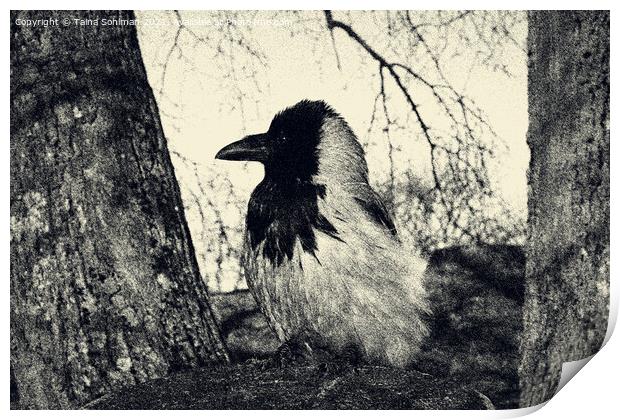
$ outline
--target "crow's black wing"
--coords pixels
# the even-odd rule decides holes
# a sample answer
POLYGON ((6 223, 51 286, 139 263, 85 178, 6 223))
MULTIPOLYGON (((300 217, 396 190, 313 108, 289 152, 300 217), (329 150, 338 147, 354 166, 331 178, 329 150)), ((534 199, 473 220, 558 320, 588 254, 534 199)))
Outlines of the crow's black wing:
POLYGON ((393 236, 397 237, 397 230, 390 214, 382 201, 378 195, 370 186, 365 186, 367 188, 357 189, 355 199, 366 213, 370 216, 372 220, 388 229, 393 236))

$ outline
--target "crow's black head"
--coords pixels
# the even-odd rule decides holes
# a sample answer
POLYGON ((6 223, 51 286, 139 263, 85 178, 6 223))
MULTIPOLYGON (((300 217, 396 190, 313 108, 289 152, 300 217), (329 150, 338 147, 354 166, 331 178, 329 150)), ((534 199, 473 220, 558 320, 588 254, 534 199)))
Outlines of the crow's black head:
POLYGON ((304 181, 309 180, 311 176, 316 174, 318 167, 318 155, 317 148, 320 142, 323 125, 328 118, 341 118, 329 105, 322 101, 315 101, 303 100, 292 106, 282 111, 275 116, 267 132, 248 136, 221 149, 216 155, 216 159, 257 161, 264 164, 266 177, 284 181, 304 181))
POLYGON ((254 249, 263 244, 263 256, 279 266, 286 258, 291 259, 298 240, 303 250, 316 256, 317 243, 315 232, 320 232, 337 240, 344 241, 333 224, 319 209, 319 199, 326 200, 332 190, 329 186, 337 186, 341 190, 348 188, 356 206, 378 224, 384 226, 395 234, 395 229, 387 212, 368 184, 368 171, 363 150, 347 123, 332 108, 322 101, 303 100, 277 114, 266 133, 248 136, 223 148, 216 154, 217 159, 258 161, 265 165, 265 178, 254 190, 249 202, 246 222, 250 245, 254 249))
POLYGON ((292 258, 296 241, 300 242, 303 250, 314 254, 317 245, 314 231, 318 230, 337 239, 338 233, 330 221, 320 214, 317 201, 326 196, 326 187, 313 179, 319 169, 319 151, 326 125, 337 121, 349 130, 347 125, 334 110, 323 101, 314 101, 304 100, 276 114, 266 133, 248 136, 223 148, 216 154, 216 159, 258 161, 265 165, 265 178, 255 189, 249 201, 246 223, 252 249, 263 243, 263 255, 277 265, 281 264, 285 258, 292 258))

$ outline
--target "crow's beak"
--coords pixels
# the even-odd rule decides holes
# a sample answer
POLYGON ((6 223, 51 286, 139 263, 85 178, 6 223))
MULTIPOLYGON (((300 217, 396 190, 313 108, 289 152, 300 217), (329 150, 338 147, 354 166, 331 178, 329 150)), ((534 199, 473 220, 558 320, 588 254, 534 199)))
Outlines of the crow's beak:
POLYGON ((254 161, 263 162, 268 158, 267 137, 266 133, 247 136, 243 139, 230 144, 221 149, 215 156, 216 159, 238 161, 254 161))

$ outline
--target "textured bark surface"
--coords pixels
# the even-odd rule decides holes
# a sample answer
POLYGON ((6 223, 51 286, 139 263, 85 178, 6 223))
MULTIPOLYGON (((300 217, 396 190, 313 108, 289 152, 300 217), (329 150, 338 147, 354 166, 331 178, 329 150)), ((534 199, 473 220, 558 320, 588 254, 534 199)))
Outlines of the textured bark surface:
POLYGON ((535 405, 551 398, 558 384, 562 363, 589 357, 602 346, 607 327, 609 295, 609 11, 570 11, 562 12, 538 11, 529 13, 529 109, 530 121, 528 141, 531 151, 529 179, 529 235, 527 248, 524 335, 521 350, 521 406, 535 405))
POLYGON ((201 281, 176 181, 154 99, 145 74, 134 26, 52 26, 35 28, 15 25, 16 18, 134 18, 132 13, 92 12, 11 12, 11 250, 11 392, 13 408, 73 408, 114 389, 165 375, 178 369, 228 360, 213 319, 205 286, 201 281))

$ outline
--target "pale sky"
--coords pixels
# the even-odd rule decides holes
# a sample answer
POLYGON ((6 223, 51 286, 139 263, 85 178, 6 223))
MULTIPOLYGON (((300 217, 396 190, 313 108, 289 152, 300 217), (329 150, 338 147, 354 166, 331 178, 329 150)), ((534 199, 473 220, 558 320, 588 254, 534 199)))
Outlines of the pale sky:
MULTIPOLYGON (((216 161, 213 156, 221 147, 247 134, 266 131, 274 113, 305 98, 325 100, 347 119, 360 141, 377 144, 366 149, 373 181, 385 176, 387 163, 385 140, 379 127, 368 136, 370 120, 379 85, 376 63, 341 31, 335 31, 334 44, 325 28, 322 12, 308 12, 301 15, 246 12, 240 15, 211 12, 181 12, 187 29, 180 30, 177 41, 180 48, 170 49, 179 27, 173 12, 138 12, 136 16, 144 22, 139 28, 139 37, 145 66, 160 107, 162 122, 171 149, 199 163, 203 170, 227 175, 238 192, 246 197, 262 177, 262 168, 257 164, 247 164, 247 171, 241 163, 216 161), (228 17, 238 19, 232 27, 219 24, 228 17), (248 49, 260 52, 264 56, 259 60, 247 53, 248 49), (167 61, 165 83, 161 94, 163 64, 167 61), (237 98, 243 96, 243 112, 237 98), (338 53, 340 69, 337 64, 334 46, 338 53)), ((483 65, 468 47, 459 42, 455 32, 447 31, 449 43, 441 57, 444 75, 456 89, 471 98, 487 115, 489 123, 506 145, 506 150, 498 154, 495 171, 491 174, 498 191, 513 208, 516 217, 526 217, 526 173, 529 157, 526 141, 527 119, 527 73, 525 52, 508 42, 495 52, 495 58, 510 69, 512 77, 483 65)), ((390 133, 392 141, 403 149, 403 159, 409 159, 420 172, 428 172, 428 150, 418 135, 419 127, 393 84, 389 80, 386 85, 393 111, 403 128, 390 133)), ((408 63, 413 67, 427 68, 420 62, 424 57, 406 53, 406 49, 390 51, 386 47, 393 41, 386 36, 383 15, 358 12, 349 17, 334 11, 334 18, 349 21, 373 48, 386 51, 386 57, 408 63)), ((430 125, 442 125, 441 114, 428 107, 430 95, 413 85, 415 98, 430 125)), ((526 20, 511 32, 515 43, 525 46, 526 20)), ((177 174, 182 179, 188 170, 175 159, 177 174)), ((439 34, 436 39, 428 39, 429 44, 439 43, 439 34)), ((190 219, 194 240, 198 237, 190 219)), ((239 215, 232 215, 230 221, 235 223, 239 215)))

